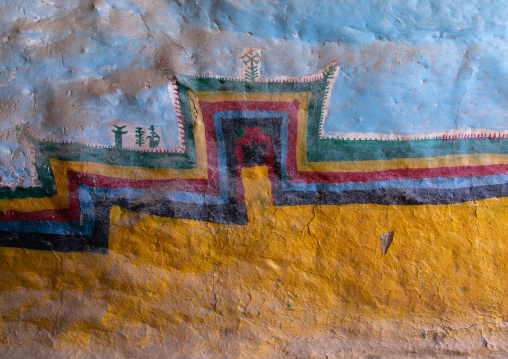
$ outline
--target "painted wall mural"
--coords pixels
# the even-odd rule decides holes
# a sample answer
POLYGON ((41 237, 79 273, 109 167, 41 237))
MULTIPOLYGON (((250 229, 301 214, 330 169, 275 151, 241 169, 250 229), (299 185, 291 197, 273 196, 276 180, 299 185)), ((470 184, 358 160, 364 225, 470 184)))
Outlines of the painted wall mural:
POLYGON ((239 1, 153 2, 89 0, 80 2, 3 4, 0 127, 0 357, 169 357, 193 358, 244 357, 317 358, 504 357, 508 351, 508 294, 504 281, 508 268, 503 259, 508 255, 508 115, 506 104, 506 8, 492 4, 369 2, 258 2, 239 1))
POLYGON ((42 184, 28 188, 3 188, 4 210, 1 214, 1 245, 62 251, 108 251, 109 209, 115 205, 131 210, 163 216, 242 225, 248 223, 241 174, 243 167, 268 165, 274 204, 278 206, 319 205, 336 205, 352 203, 402 204, 447 204, 503 196, 508 192, 508 130, 453 130, 415 135, 389 135, 370 133, 356 133, 328 136, 323 129, 335 76, 340 69, 337 63, 332 63, 321 72, 311 76, 261 79, 259 75, 260 52, 249 48, 241 55, 245 78, 231 78, 188 75, 178 75, 169 79, 168 92, 177 115, 179 148, 175 150, 157 149, 161 139, 153 125, 137 126, 113 125, 114 140, 108 147, 38 138, 20 125, 19 137, 33 146, 33 164, 42 184))

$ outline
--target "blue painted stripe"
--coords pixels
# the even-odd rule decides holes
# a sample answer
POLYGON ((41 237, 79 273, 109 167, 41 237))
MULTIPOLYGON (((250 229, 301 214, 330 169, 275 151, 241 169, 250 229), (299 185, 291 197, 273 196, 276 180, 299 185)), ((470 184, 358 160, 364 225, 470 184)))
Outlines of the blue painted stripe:
POLYGON ((88 236, 92 235, 94 228, 95 216, 95 207, 90 194, 94 187, 83 185, 81 185, 79 189, 79 198, 81 209, 83 224, 78 221, 67 222, 63 223, 48 221, 16 221, 0 222, 0 231, 13 231, 39 233, 46 233, 72 235, 83 235, 88 236))

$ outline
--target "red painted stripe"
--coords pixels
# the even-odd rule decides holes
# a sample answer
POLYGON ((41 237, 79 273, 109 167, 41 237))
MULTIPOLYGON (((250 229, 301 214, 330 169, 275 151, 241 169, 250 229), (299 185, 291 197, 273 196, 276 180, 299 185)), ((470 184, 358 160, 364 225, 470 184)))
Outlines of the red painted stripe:
POLYGON ((43 220, 61 222, 78 220, 80 211, 78 189, 80 184, 109 188, 133 188, 159 190, 168 189, 187 191, 196 193, 217 195, 219 190, 218 185, 219 174, 217 159, 217 142, 213 120, 213 113, 227 111, 272 111, 287 112, 289 121, 288 126, 289 151, 287 160, 288 172, 290 180, 300 183, 335 183, 377 181, 395 179, 414 179, 444 177, 464 177, 482 175, 508 174, 508 165, 461 166, 453 167, 409 169, 395 169, 382 171, 362 172, 301 172, 296 170, 296 138, 298 122, 297 116, 299 105, 297 101, 287 102, 229 101, 210 103, 200 101, 205 125, 205 135, 207 147, 209 180, 184 179, 162 180, 136 180, 110 177, 85 173, 68 172, 69 184, 69 208, 29 212, 10 211, 0 212, 0 220, 4 221, 17 220, 43 220))

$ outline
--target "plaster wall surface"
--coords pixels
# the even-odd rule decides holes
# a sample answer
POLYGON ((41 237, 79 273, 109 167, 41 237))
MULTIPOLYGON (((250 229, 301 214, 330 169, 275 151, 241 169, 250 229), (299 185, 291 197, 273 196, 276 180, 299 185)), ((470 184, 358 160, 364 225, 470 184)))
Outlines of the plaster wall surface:
POLYGON ((184 1, 92 0, 32 1, 0 2, 0 358, 23 358, 505 358, 508 354, 507 304, 508 202, 507 10, 502 2, 462 1, 184 1))

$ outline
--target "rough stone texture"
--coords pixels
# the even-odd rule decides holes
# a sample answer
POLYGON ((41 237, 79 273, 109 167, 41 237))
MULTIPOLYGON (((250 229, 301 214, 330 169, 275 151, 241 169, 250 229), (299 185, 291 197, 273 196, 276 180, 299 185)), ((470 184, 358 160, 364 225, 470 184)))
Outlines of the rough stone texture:
MULTIPOLYGON (((0 246, 0 357, 14 358, 404 358, 507 357, 508 351, 506 264, 508 233, 506 171, 450 176, 449 181, 415 177, 393 188, 406 191, 392 202, 441 204, 382 205, 361 196, 362 204, 319 204, 274 205, 271 174, 264 166, 242 169, 248 223, 240 225, 155 215, 163 200, 152 192, 136 197, 129 205, 113 204, 109 213, 107 253, 44 251, 0 246), (466 191, 461 200, 435 200, 431 191, 436 188, 446 194, 447 188, 466 191), (382 242, 388 232, 394 240, 382 242)), ((29 139, 36 136, 54 141, 71 141, 99 147, 114 145, 113 125, 122 126, 130 132, 153 125, 164 151, 179 150, 179 113, 167 85, 177 73, 234 77, 245 73, 240 55, 250 48, 261 54, 260 79, 316 74, 337 60, 340 67, 331 90, 329 108, 322 128, 326 136, 372 133, 378 136, 414 136, 457 130, 499 136, 486 140, 500 152, 458 152, 465 140, 449 142, 451 150, 435 159, 461 167, 508 164, 502 132, 507 130, 507 9, 502 2, 376 1, 114 1, 21 1, 1 3, 0 21, 0 174, 3 188, 36 187, 40 181, 29 139)), ((91 196, 115 197, 97 184, 99 175, 149 181, 165 177, 161 170, 111 162, 100 167, 78 155, 76 160, 50 158, 59 195, 21 198, 0 196, 0 229, 8 233, 11 212, 41 212, 56 209, 56 218, 18 225, 31 233, 51 228, 71 200, 63 195, 67 171, 75 171, 77 178, 93 170, 91 196)), ((352 161, 342 165, 364 172, 379 165, 352 161)), ((276 135, 258 127, 255 140, 276 135)), ((419 159, 410 158, 397 169, 413 168, 419 159)), ((122 146, 137 147, 135 137, 128 137, 122 146)), ((256 101, 241 92, 236 102, 256 101)), ((89 209, 83 209, 77 222, 86 222, 89 209)), ((342 186, 369 187, 371 183, 346 183, 342 186)), ((418 162, 423 169, 438 165, 418 162)), ((258 141, 257 150, 268 144, 258 141)), ((195 120, 197 134, 202 124, 195 120)))

